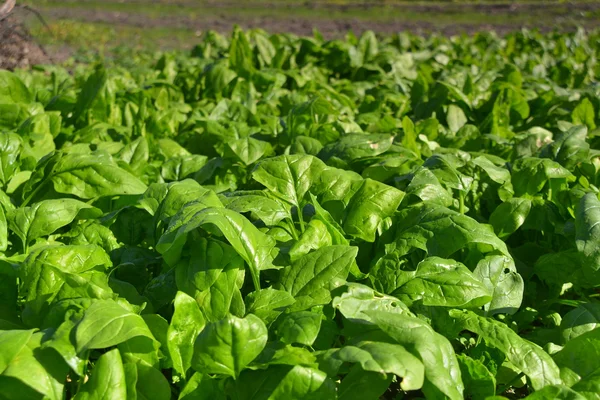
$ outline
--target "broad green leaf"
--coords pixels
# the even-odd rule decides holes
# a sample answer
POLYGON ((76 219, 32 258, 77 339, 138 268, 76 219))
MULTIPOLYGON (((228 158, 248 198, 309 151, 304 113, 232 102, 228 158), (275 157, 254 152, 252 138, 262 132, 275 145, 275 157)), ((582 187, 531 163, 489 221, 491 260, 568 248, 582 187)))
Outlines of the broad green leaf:
POLYGON ((259 274, 261 270, 273 268, 272 263, 275 240, 261 232, 245 217, 231 210, 220 208, 210 207, 193 214, 187 222, 177 227, 178 220, 171 223, 165 234, 161 237, 157 245, 157 249, 168 260, 175 261, 179 258, 182 249, 187 239, 188 233, 196 229, 210 224, 217 227, 220 232, 224 235, 235 250, 246 262, 249 266, 256 289, 260 289, 259 274))
POLYGON ((391 217, 404 197, 404 193, 399 190, 370 179, 365 179, 357 191, 352 197, 346 208, 342 226, 346 233, 369 242, 375 241, 375 235, 383 219, 391 217))
POLYGON ((325 373, 316 369, 302 366, 274 365, 265 370, 245 370, 236 382, 235 393, 237 400, 328 400, 336 397, 335 383, 329 379, 325 373))
POLYGON ((231 376, 237 379, 244 368, 258 356, 265 346, 268 338, 267 328, 259 318, 250 314, 243 318, 239 318, 231 315, 217 322, 208 323, 195 341, 192 365, 197 372, 213 374, 219 374, 231 376))
POLYGON ((394 137, 387 134, 351 134, 342 137, 334 143, 325 147, 318 156, 326 162, 333 156, 348 162, 355 162, 362 158, 373 157, 386 152, 391 147, 394 137))
POLYGON ((588 98, 584 98, 574 109, 572 115, 572 122, 575 124, 581 124, 586 125, 591 130, 596 129, 595 118, 595 112, 594 108, 592 104, 588 98))
POLYGON ((175 298, 174 303, 175 310, 167 333, 167 337, 169 352, 175 370, 181 377, 185 378, 187 370, 190 368, 194 349, 194 343, 198 335, 205 326, 205 320, 194 298, 193 298, 182 292, 178 292, 175 298))
POLYGON ((451 311, 451 315, 459 323, 462 328, 470 331, 482 337, 489 346, 496 348, 504 353, 509 361, 529 378, 534 389, 538 390, 548 385, 561 384, 560 373, 556 364, 544 350, 537 345, 521 337, 508 326, 491 318, 482 317, 470 311, 451 311))
POLYGON ((191 377, 179 395, 178 400, 224 400, 226 399, 224 391, 218 386, 221 381, 211 378, 210 376, 201 374, 196 371, 191 377))
POLYGON ((364 371, 360 366, 356 365, 351 368, 349 372, 341 381, 338 391, 338 399, 343 400, 357 400, 365 398, 370 398, 374 399, 379 398, 383 395, 392 381, 392 376, 376 372, 364 371))
POLYGON ((561 323, 561 332, 563 340, 567 342, 585 333, 593 330, 600 326, 600 304, 596 303, 585 303, 570 311, 563 316, 561 323))
POLYGON ((343 363, 359 363, 361 370, 379 373, 387 373, 394 374, 402 379, 400 386, 402 389, 407 391, 420 389, 424 381, 424 367, 421 361, 402 346, 398 344, 379 342, 362 341, 345 346, 339 349, 333 349, 325 353, 321 361, 321 367, 327 364, 327 370, 336 375, 343 363))
POLYGON ((513 260, 506 256, 494 255, 490 255, 479 261, 473 273, 487 287, 491 294, 492 298, 491 302, 485 305, 484 308, 490 316, 498 313, 507 314, 515 314, 521 305, 524 293, 524 281, 520 274, 518 273, 513 260))
POLYGON ((141 137, 128 144, 119 152, 119 158, 124 161, 130 166, 132 170, 137 171, 143 168, 147 164, 149 157, 149 148, 148 141, 145 137, 141 137))
POLYGON ((26 249, 30 242, 38 238, 52 234, 58 229, 69 224, 74 221, 76 217, 85 218, 96 218, 102 214, 100 210, 85 203, 74 199, 58 199, 54 200, 46 200, 36 203, 29 207, 21 207, 12 212, 9 216, 11 228, 21 239, 26 249))
POLYGON ((314 181, 318 178, 318 174, 326 167, 322 161, 313 156, 301 155, 286 155, 267 159, 259 163, 254 170, 252 174, 253 179, 260 183, 270 190, 275 196, 287 202, 293 206, 300 207, 305 199, 306 195, 314 181))
POLYGON ((0 133, 0 186, 5 187, 18 170, 19 166, 19 158, 21 150, 21 139, 19 135, 12 133, 0 133))
POLYGON ((0 351, 1 368, 0 379, 0 385, 3 397, 11 399, 37 399, 44 398, 52 400, 59 400, 63 399, 64 384, 69 370, 67 365, 54 349, 43 349, 39 347, 44 334, 40 332, 34 334, 30 331, 0 331, 0 341, 3 345, 0 351))
POLYGON ((17 103, 28 103, 34 100, 34 96, 32 94, 22 81, 16 74, 6 70, 2 70, 0 73, 0 103, 8 103, 12 102, 17 103))
POLYGON ((584 400, 589 398, 582 395, 567 386, 561 385, 554 385, 550 386, 547 386, 538 391, 535 392, 524 398, 530 400, 546 400, 550 399, 559 400, 584 400))
MULTIPOLYGON (((127 372, 127 366, 129 365, 131 369, 135 368, 136 372, 136 377, 135 388, 136 398, 140 400, 169 400, 171 397, 171 389, 167 380, 164 376, 161 371, 151 366, 141 363, 133 364, 129 363, 125 364, 127 372)), ((130 398, 128 389, 128 399, 130 398)))
POLYGON ((74 398, 76 400, 85 400, 100 399, 104 400, 122 398, 127 398, 127 390, 122 361, 119 350, 115 349, 103 354, 96 362, 90 380, 85 383, 74 398))
POLYGON ((43 169, 37 169, 33 172, 31 180, 27 183, 23 193, 27 200, 36 200, 43 190, 48 190, 50 182, 56 192, 73 195, 83 199, 90 199, 103 196, 130 195, 143 193, 146 189, 146 185, 130 173, 120 168, 109 158, 101 155, 69 154, 56 153, 53 157, 47 160, 46 164, 42 165, 43 169))
POLYGON ((119 343, 117 346, 120 352, 124 363, 131 363, 142 364, 155 367, 158 367, 160 363, 160 355, 159 351, 160 343, 152 338, 145 336, 136 336, 126 340, 126 341, 119 343))
POLYGON ((245 298, 246 307, 247 313, 255 315, 263 320, 268 325, 272 323, 287 308, 293 304, 295 300, 291 294, 283 290, 278 290, 270 287, 262 290, 249 293, 245 298))
POLYGON ((322 247, 333 245, 333 241, 328 229, 327 225, 318 219, 314 218, 309 222, 304 231, 296 242, 292 246, 289 251, 290 259, 294 261, 313 250, 316 250, 322 247))
POLYGON ((522 226, 530 212, 532 205, 532 203, 530 199, 514 197, 502 203, 494 210, 490 216, 490 222, 499 238, 505 239, 522 226))
POLYGON ((470 308, 479 307, 489 302, 492 298, 489 288, 461 263, 437 257, 430 257, 419 263, 412 278, 394 291, 392 294, 408 305, 419 301, 426 306, 436 306, 470 308))
POLYGON ((392 259, 420 250, 425 251, 428 256, 449 257, 462 249, 470 249, 481 254, 496 251, 509 256, 506 244, 499 239, 488 225, 481 224, 467 216, 440 206, 424 204, 410 207, 404 209, 394 218, 395 222, 390 230, 383 234, 377 245, 385 252, 385 257, 392 259))
POLYGON ((195 174, 199 172, 207 163, 208 159, 206 156, 193 154, 185 156, 172 158, 166 161, 161 167, 161 175, 165 181, 177 181, 184 180, 187 178, 193 178, 195 174))
POLYGON ((463 110, 459 107, 453 104, 449 104, 446 117, 448 126, 452 132, 456 133, 467 123, 467 119, 465 115, 463 110))
POLYGON ((2 349, 0 353, 0 373, 3 373, 13 360, 27 344, 32 336, 34 330, 8 330, 0 332, 0 348, 2 349))
POLYGON ((198 305, 199 309, 205 320, 210 321, 217 321, 223 318, 228 314, 236 288, 236 283, 241 274, 243 279, 243 260, 236 253, 231 246, 217 240, 201 238, 193 242, 193 246, 190 250, 190 256, 177 263, 175 267, 175 279, 178 289, 195 299, 198 305))
POLYGON ((223 198, 222 201, 227 208, 240 213, 252 212, 251 213, 268 225, 275 225, 285 218, 291 218, 290 210, 282 204, 282 202, 272 199, 266 196, 252 193, 248 194, 241 192, 240 194, 236 194, 223 198))
POLYGON ((72 370, 82 378, 85 374, 85 368, 87 361, 84 356, 83 358, 78 355, 74 345, 71 340, 71 336, 78 321, 77 315, 72 311, 68 311, 65 318, 65 321, 53 332, 51 337, 42 343, 43 348, 51 347, 57 351, 72 370))
POLYGON ((93 302, 91 306, 85 311, 83 318, 79 323, 76 328, 74 336, 76 347, 79 353, 86 350, 107 348, 116 345, 136 336, 144 336, 154 339, 150 331, 142 317, 124 308, 113 300, 99 300, 93 302))
POLYGON ((282 317, 280 317, 277 328, 278 335, 284 343, 293 344, 295 343, 310 346, 314 343, 319 333, 321 326, 322 314, 308 311, 298 311, 292 313, 286 314, 282 317))
POLYGON ((295 261, 288 267, 283 269, 279 280, 281 287, 290 293, 296 300, 295 306, 307 308, 314 305, 327 304, 331 299, 330 291, 344 284, 358 251, 356 247, 338 245, 323 247, 302 257, 295 261))
POLYGON ((570 386, 577 391, 594 393, 590 398, 597 398, 598 390, 600 386, 600 329, 595 329, 577 336, 566 343, 562 350, 554 355, 554 360, 560 368, 561 375, 564 383, 570 386))
POLYGON ((541 155, 552 159, 572 171, 579 163, 588 161, 590 154, 590 146, 586 141, 588 129, 584 126, 574 126, 566 132, 562 132, 554 137, 554 142, 549 144, 542 150, 541 155))
POLYGON ((36 248, 32 250, 19 269, 19 275, 22 282, 22 288, 26 294, 23 318, 30 324, 37 326, 47 310, 49 305, 60 300, 83 297, 87 298, 104 299, 112 297, 112 291, 108 284, 107 270, 111 265, 110 258, 102 248, 93 245, 73 246, 50 245, 36 248))
POLYGON ((513 166, 512 183, 515 191, 515 195, 520 197, 524 195, 529 195, 533 196, 539 193, 549 180, 554 179, 565 179, 570 180, 574 178, 571 172, 556 162, 548 159, 535 158, 531 157, 526 157, 516 160, 513 166))
POLYGON ((414 355, 420 358, 425 368, 425 380, 423 391, 427 397, 438 398, 445 396, 451 399, 463 399, 463 386, 459 364, 451 344, 446 338, 434 331, 432 327, 420 319, 408 315, 392 313, 381 311, 368 311, 367 314, 372 322, 399 344, 403 346, 414 355))
POLYGON ((344 289, 346 289, 342 294, 332 300, 332 306, 340 310, 344 317, 352 320, 361 321, 361 320, 370 322, 369 311, 382 311, 401 314, 405 313, 410 315, 410 312, 405 304, 396 297, 384 295, 378 293, 368 286, 356 283, 347 283, 344 289))
POLYGON ((465 386, 465 397, 469 396, 471 398, 486 398, 494 395, 496 391, 496 381, 493 375, 480 360, 477 360, 463 354, 457 354, 457 358, 460 365, 462 379, 465 386))

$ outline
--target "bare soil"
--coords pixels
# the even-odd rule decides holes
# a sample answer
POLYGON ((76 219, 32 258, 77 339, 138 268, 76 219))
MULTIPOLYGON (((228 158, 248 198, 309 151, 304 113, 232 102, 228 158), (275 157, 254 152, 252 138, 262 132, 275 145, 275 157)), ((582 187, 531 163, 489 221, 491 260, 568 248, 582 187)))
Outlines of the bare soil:
MULTIPOLYGON (((366 30, 371 30, 383 34, 409 30, 415 33, 437 32, 448 35, 464 33, 470 34, 480 31, 494 31, 501 34, 527 27, 547 31, 557 29, 574 29, 573 17, 583 12, 600 12, 600 2, 571 5, 566 12, 564 6, 555 8, 529 4, 467 5, 455 4, 451 6, 441 5, 428 5, 402 6, 404 11, 426 15, 431 13, 447 15, 458 14, 467 12, 490 16, 504 16, 497 21, 490 23, 490 18, 486 18, 487 23, 480 23, 475 19, 465 23, 446 22, 442 23, 432 22, 432 18, 386 19, 376 21, 353 17, 327 18, 326 13, 330 10, 345 11, 351 7, 330 4, 316 5, 308 2, 305 6, 314 8, 318 18, 308 18, 304 16, 294 16, 294 7, 282 3, 262 4, 263 8, 280 8, 289 9, 288 16, 275 17, 235 14, 235 7, 244 3, 227 2, 211 4, 211 15, 192 17, 180 14, 168 15, 157 18, 137 13, 91 10, 80 8, 59 7, 48 10, 48 15, 54 18, 127 25, 139 27, 183 28, 198 31, 203 31, 211 29, 226 33, 230 32, 235 23, 244 28, 261 28, 273 33, 287 32, 302 35, 310 35, 315 27, 326 37, 340 37, 350 30, 358 34, 366 30), (543 15, 539 22, 526 25, 511 22, 506 16, 522 14, 543 15)), ((600 25, 600 19, 576 18, 577 23, 587 28, 593 28, 600 25)), ((368 9, 368 5, 352 6, 352 15, 356 15, 356 7, 368 9)), ((174 7, 186 7, 185 3, 176 3, 174 7)))
POLYGON ((29 35, 20 22, 18 18, 10 17, 0 22, 0 69, 7 69, 11 70, 18 67, 23 68, 38 64, 47 63, 52 61, 45 52, 29 35))

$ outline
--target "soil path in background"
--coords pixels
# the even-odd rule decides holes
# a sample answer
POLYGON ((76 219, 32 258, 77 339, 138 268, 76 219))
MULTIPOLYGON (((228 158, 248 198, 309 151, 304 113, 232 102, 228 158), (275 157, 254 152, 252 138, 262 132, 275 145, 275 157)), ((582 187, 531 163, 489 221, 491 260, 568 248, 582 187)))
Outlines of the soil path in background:
MULTIPOLYGON (((529 4, 414 5, 406 5, 390 8, 395 13, 407 12, 424 14, 424 18, 397 19, 389 18, 379 21, 346 17, 327 18, 326 13, 331 10, 339 12, 352 11, 353 15, 362 8, 369 9, 368 4, 348 6, 307 3, 301 7, 305 10, 313 9, 318 18, 293 17, 296 6, 278 3, 261 4, 261 8, 273 8, 289 10, 289 16, 270 17, 235 14, 236 5, 247 8, 247 4, 232 2, 210 3, 210 14, 193 18, 179 13, 154 18, 150 16, 138 13, 106 11, 72 7, 53 7, 45 10, 45 14, 51 19, 55 18, 126 25, 141 27, 182 28, 198 31, 212 29, 226 33, 230 32, 234 24, 247 28, 261 28, 273 33, 287 32, 302 35, 311 35, 313 28, 317 28, 325 37, 340 37, 350 30, 358 34, 366 30, 372 30, 379 33, 393 33, 405 30, 417 33, 438 32, 449 35, 493 30, 500 34, 523 28, 523 24, 507 22, 511 15, 542 15, 538 24, 525 26, 545 31, 556 29, 574 29, 574 22, 589 28, 600 26, 600 18, 580 18, 581 13, 592 13, 600 15, 600 2, 552 6, 529 4), (466 12, 474 13, 474 19, 468 23, 433 23, 431 15, 440 14, 447 16, 466 12), (477 23, 476 14, 487 16, 486 23, 477 23), (500 22, 490 22, 490 17, 497 17, 500 22)), ((184 1, 170 5, 178 8, 195 7, 184 1)))

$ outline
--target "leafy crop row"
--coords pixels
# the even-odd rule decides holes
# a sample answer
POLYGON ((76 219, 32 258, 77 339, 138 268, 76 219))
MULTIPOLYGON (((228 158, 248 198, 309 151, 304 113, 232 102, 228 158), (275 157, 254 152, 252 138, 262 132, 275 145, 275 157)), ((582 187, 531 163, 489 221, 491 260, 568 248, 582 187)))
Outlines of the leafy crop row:
POLYGON ((372 32, 333 41, 235 29, 230 39, 209 31, 191 54, 170 54, 124 59, 109 66, 44 67, 29 71, 0 71, 0 399, 361 399, 463 398, 600 399, 600 202, 598 195, 600 172, 598 57, 600 37, 597 33, 539 34, 524 31, 501 38, 488 34, 452 38, 397 35, 377 39, 372 32))

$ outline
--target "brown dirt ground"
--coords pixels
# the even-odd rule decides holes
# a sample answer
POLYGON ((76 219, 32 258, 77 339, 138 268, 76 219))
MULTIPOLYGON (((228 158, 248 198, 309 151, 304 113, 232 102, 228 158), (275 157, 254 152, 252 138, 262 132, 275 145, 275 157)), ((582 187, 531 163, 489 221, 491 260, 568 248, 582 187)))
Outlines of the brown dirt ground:
POLYGON ((28 67, 35 64, 46 63, 51 61, 42 48, 37 45, 20 23, 18 19, 11 17, 0 22, 0 69, 13 69, 17 67, 28 67))
MULTIPOLYGON (((479 23, 475 21, 467 23, 447 23, 439 24, 424 20, 389 19, 378 21, 354 18, 343 18, 328 19, 321 14, 319 18, 293 17, 281 17, 275 18, 264 16, 235 15, 232 11, 236 3, 218 3, 211 14, 194 18, 182 15, 169 15, 159 18, 154 18, 141 14, 121 12, 90 10, 71 8, 54 8, 48 11, 49 15, 54 18, 127 25, 139 27, 185 28, 197 31, 212 29, 226 33, 230 32, 234 24, 247 28, 261 28, 273 33, 287 32, 302 35, 312 35, 313 28, 317 28, 325 37, 340 37, 350 30, 357 34, 369 29, 384 34, 408 30, 417 33, 437 32, 449 35, 463 33, 471 34, 476 32, 493 30, 500 34, 520 29, 523 25, 510 23, 506 16, 522 13, 544 13, 543 23, 525 26, 543 31, 549 31, 559 27, 563 29, 573 29, 573 25, 565 22, 564 10, 555 9, 541 10, 539 6, 529 4, 519 5, 475 5, 450 7, 437 5, 404 6, 407 11, 426 14, 431 12, 448 14, 466 12, 477 12, 495 16, 505 16, 499 22, 489 23, 479 23), (547 23, 554 20, 562 24, 547 23)), ((579 4, 570 9, 568 15, 575 15, 580 12, 588 11, 595 12, 600 10, 600 2, 579 4)), ((600 21, 578 19, 579 24, 587 28, 600 27, 600 21)), ((324 12, 333 5, 311 6, 324 12)), ((288 5, 272 4, 273 7, 289 7, 288 5)), ((334 8, 344 10, 345 6, 337 6, 334 8)), ((179 7, 186 7, 182 2, 179 7)))

